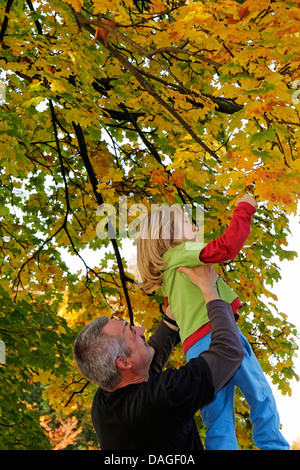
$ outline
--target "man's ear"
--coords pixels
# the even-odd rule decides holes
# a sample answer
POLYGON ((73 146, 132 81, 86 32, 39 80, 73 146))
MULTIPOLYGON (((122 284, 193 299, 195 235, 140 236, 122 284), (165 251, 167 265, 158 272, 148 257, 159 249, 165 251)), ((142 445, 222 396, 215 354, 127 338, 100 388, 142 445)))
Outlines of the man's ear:
POLYGON ((118 357, 116 361, 116 363, 117 367, 121 370, 130 370, 132 367, 131 360, 130 362, 129 358, 123 358, 118 357))

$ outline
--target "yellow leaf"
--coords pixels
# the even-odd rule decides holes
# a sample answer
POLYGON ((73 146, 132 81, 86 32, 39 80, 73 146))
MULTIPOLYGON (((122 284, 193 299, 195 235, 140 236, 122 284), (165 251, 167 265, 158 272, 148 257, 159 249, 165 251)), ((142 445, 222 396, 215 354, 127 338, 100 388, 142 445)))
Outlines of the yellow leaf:
POLYGON ((83 0, 62 0, 66 3, 71 4, 71 5, 74 9, 75 11, 79 12, 81 9, 83 5, 83 0))
POLYGON ((112 0, 95 0, 93 1, 94 9, 94 14, 96 14, 100 13, 105 14, 109 9, 109 11, 113 11, 116 9, 116 5, 114 1, 112 0))
POLYGON ((62 93, 66 93, 67 91, 67 89, 64 82, 61 80, 51 80, 51 89, 53 92, 62 93))

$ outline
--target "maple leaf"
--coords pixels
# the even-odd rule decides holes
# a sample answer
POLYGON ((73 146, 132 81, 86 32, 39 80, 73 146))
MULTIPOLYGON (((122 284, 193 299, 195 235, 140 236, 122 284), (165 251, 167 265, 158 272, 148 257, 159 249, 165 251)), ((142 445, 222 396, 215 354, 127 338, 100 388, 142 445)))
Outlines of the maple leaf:
POLYGON ((185 173, 184 171, 176 170, 172 173, 172 174, 170 178, 170 182, 174 184, 179 188, 183 188, 184 187, 185 173))
POLYGON ((235 19, 233 15, 228 15, 228 18, 227 23, 230 24, 234 24, 239 22, 249 14, 249 7, 247 4, 246 6, 239 8, 237 12, 238 18, 235 19))
MULTIPOLYGON (((94 45, 99 37, 101 37, 103 40, 106 47, 107 47, 107 38, 110 32, 106 29, 98 26, 96 30, 96 31, 94 39, 94 45)), ((117 29, 117 25, 113 22, 105 19, 101 19, 101 23, 108 24, 106 25, 113 27, 111 28, 117 29)))
POLYGON ((163 185, 164 183, 168 181, 168 177, 164 170, 156 169, 155 169, 151 171, 151 180, 153 184, 163 185))

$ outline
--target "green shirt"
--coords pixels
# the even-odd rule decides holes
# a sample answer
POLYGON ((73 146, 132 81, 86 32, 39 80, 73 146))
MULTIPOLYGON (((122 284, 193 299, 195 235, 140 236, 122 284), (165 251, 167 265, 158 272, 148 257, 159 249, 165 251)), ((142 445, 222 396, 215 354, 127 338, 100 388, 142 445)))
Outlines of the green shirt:
MULTIPOLYGON (((161 287, 164 296, 168 298, 171 311, 175 317, 180 330, 180 336, 182 342, 192 334, 200 327, 209 322, 205 301, 200 289, 191 282, 187 275, 176 271, 179 266, 193 267, 205 264, 199 260, 200 253, 206 244, 192 241, 187 241, 167 251, 163 257, 167 262, 163 272, 163 283, 161 287)), ((231 304, 238 296, 227 285, 220 277, 217 282, 217 289, 221 299, 231 304)))

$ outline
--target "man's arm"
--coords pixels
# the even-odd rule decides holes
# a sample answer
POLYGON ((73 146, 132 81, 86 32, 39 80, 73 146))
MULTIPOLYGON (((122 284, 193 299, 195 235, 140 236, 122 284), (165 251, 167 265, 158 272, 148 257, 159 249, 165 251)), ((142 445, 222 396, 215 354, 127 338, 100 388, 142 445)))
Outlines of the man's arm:
MULTIPOLYGON (((179 329, 172 324, 167 322, 166 320, 162 320, 158 325, 155 331, 149 339, 148 344, 153 347, 155 351, 152 362, 150 368, 150 374, 153 373, 161 372, 164 368, 175 346, 180 342, 179 329)), ((174 317, 168 307, 166 311, 167 316, 174 320, 174 317)))
POLYGON ((231 306, 225 302, 219 299, 215 299, 210 301, 207 305, 207 309, 211 327, 211 343, 208 350, 201 353, 201 355, 206 361, 211 371, 215 392, 219 390, 226 384, 239 368, 244 357, 244 351, 232 310, 231 306))
MULTIPOLYGON (((219 390, 234 374, 240 366, 244 356, 244 352, 237 327, 232 310, 230 305, 220 299, 216 286, 217 274, 211 265, 205 265, 192 268, 182 267, 177 269, 181 272, 189 276, 190 280, 201 289, 207 305, 207 310, 211 325, 211 343, 209 349, 201 354, 209 366, 212 376, 215 392, 219 390)), ((180 340, 179 334, 176 328, 169 324, 169 326, 162 320, 147 343, 154 348, 155 352, 150 368, 150 373, 161 372, 166 364, 173 349, 180 340)), ((173 317, 168 308, 168 316, 173 317)))
POLYGON ((206 265, 193 268, 181 267, 179 271, 189 276, 190 280, 201 289, 206 303, 211 327, 211 343, 208 350, 201 353, 200 356, 205 359, 210 369, 212 376, 215 393, 233 376, 240 366, 244 357, 244 351, 232 310, 230 305, 220 299, 216 287, 217 274, 211 265, 206 265))

